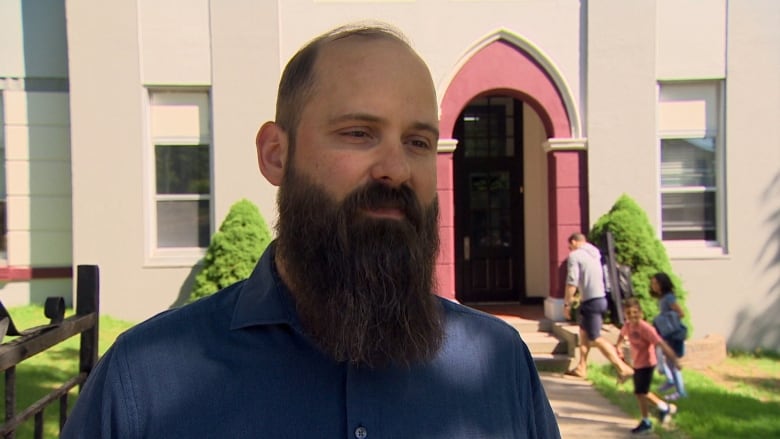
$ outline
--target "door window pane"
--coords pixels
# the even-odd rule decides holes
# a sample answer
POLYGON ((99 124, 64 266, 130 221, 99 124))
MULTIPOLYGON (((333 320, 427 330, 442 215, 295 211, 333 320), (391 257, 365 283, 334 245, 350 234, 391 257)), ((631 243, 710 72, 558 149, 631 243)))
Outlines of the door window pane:
POLYGON ((464 149, 464 156, 469 158, 488 157, 510 157, 514 155, 513 104, 512 99, 504 97, 489 97, 481 99, 481 102, 470 105, 465 111, 461 119, 463 124, 463 136, 458 140, 464 149))
POLYGON ((470 184, 471 234, 476 245, 482 247, 511 247, 510 195, 509 191, 510 183, 510 176, 509 172, 498 171, 500 172, 475 172, 470 175, 470 184))

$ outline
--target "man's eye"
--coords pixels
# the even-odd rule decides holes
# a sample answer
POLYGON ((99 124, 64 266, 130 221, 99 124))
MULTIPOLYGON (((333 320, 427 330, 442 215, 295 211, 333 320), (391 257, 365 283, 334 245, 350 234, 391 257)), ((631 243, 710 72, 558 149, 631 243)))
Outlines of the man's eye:
POLYGON ((411 139, 409 143, 413 146, 417 148, 426 149, 430 149, 431 145, 428 141, 421 139, 411 139))
POLYGON ((344 136, 362 138, 369 137, 369 133, 365 131, 361 130, 350 130, 342 132, 343 137, 344 136))

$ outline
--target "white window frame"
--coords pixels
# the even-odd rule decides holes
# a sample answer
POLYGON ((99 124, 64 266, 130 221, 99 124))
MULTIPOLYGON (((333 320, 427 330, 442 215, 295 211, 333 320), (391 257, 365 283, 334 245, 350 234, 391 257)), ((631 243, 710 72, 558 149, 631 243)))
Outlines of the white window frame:
POLYGON ((704 130, 679 130, 672 133, 666 133, 659 127, 657 131, 657 171, 658 203, 657 222, 659 226, 657 232, 659 239, 663 239, 663 205, 662 194, 679 192, 680 189, 671 188, 663 189, 661 178, 661 161, 662 139, 670 139, 701 138, 711 136, 715 137, 715 162, 714 166, 715 178, 715 240, 662 240, 670 257, 677 259, 703 259, 724 258, 728 256, 728 252, 726 228, 726 194, 725 177, 726 171, 725 156, 725 81, 714 79, 712 80, 659 81, 657 88, 657 102, 661 105, 661 89, 665 86, 675 87, 696 86, 710 86, 714 88, 716 102, 715 107, 717 114, 715 119, 716 127, 704 130))
POLYGON ((145 136, 147 144, 144 149, 145 223, 145 265, 163 267, 191 267, 203 258, 207 248, 199 247, 158 247, 157 208, 158 201, 171 200, 202 200, 207 199, 211 201, 210 205, 209 220, 210 224, 209 237, 213 236, 214 230, 214 205, 213 201, 214 181, 213 163, 214 159, 214 152, 212 136, 213 128, 211 97, 209 88, 177 87, 149 87, 143 89, 143 101, 146 114, 145 121, 145 136), (209 152, 210 194, 158 195, 156 185, 156 146, 161 145, 207 145, 209 152), (208 99, 208 134, 197 136, 176 136, 154 137, 152 133, 151 121, 152 97, 156 93, 204 93, 208 99))
POLYGON ((5 135, 6 128, 5 101, 4 90, 0 86, 0 180, 0 185, 3 185, 0 189, 0 201, 2 201, 2 205, 0 205, 0 209, 4 210, 0 219, 5 217, 5 224, 0 224, 4 231, 0 237, 4 242, 4 247, 0 247, 0 265, 7 265, 8 259, 8 219, 7 186, 6 152, 5 135))

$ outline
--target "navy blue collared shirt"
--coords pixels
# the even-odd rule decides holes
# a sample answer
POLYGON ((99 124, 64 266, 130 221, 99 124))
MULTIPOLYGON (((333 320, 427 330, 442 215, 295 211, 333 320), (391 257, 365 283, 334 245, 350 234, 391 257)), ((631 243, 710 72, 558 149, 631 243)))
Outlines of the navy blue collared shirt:
POLYGON ((362 368, 331 360, 318 350, 301 329, 291 298, 273 270, 273 246, 269 247, 250 278, 196 303, 164 313, 138 325, 119 337, 91 374, 65 426, 61 438, 231 438, 346 438, 350 439, 467 438, 560 438, 556 421, 526 345, 512 327, 493 317, 441 298, 445 321, 445 342, 433 361, 410 367, 362 368))

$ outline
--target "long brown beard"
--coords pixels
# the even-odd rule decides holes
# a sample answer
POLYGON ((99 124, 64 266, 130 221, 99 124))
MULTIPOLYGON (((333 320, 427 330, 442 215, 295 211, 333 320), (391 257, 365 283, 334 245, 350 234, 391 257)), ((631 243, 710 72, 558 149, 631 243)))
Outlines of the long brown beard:
POLYGON ((278 196, 279 210, 277 256, 284 265, 284 270, 303 325, 320 349, 335 360, 370 367, 379 367, 390 364, 408 365, 431 358, 441 346, 443 335, 439 302, 433 295, 435 259, 438 249, 438 203, 436 199, 424 211, 413 192, 409 187, 394 188, 378 183, 359 188, 347 196, 342 203, 336 202, 319 186, 290 166, 286 171, 278 196), (405 220, 373 219, 361 212, 368 207, 398 207, 406 216, 405 220))

